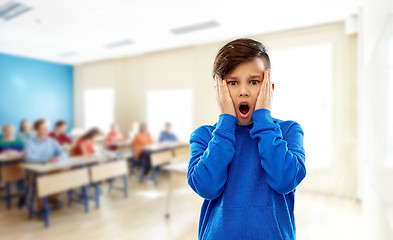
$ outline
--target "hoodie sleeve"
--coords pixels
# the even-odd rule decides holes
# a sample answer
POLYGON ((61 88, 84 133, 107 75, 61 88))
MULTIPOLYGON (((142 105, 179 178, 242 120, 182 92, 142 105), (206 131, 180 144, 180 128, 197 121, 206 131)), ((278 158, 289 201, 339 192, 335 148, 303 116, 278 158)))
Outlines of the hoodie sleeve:
POLYGON ((215 130, 210 134, 206 127, 200 127, 191 134, 190 141, 190 157, 188 171, 187 175, 188 183, 195 192, 203 198, 210 200, 217 198, 223 190, 227 179, 227 168, 230 163, 231 162, 235 152, 235 131, 237 120, 235 116, 228 114, 220 114, 215 130))
POLYGON ((258 140, 258 148, 261 159, 261 164, 267 175, 267 182, 272 189, 281 194, 286 194, 295 190, 298 184, 302 181, 306 174, 305 161, 305 152, 303 144, 304 133, 300 125, 294 121, 290 121, 290 125, 284 138, 283 137, 279 123, 274 123, 269 109, 258 109, 253 112, 253 121, 254 125, 250 133, 251 138, 258 140))

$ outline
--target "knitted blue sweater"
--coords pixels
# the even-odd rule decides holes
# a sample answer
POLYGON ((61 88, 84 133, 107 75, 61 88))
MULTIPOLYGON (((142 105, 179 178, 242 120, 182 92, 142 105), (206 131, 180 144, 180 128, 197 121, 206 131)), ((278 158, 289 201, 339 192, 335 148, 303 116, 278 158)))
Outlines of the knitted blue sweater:
POLYGON ((303 140, 304 134, 300 125, 294 121, 283 121, 272 117, 269 109, 258 109, 253 112, 251 124, 246 126, 237 125, 237 117, 229 114, 221 114, 217 123, 212 126, 208 125, 201 126, 192 133, 190 139, 190 158, 187 177, 189 185, 199 195, 205 199, 201 209, 198 235, 199 239, 242 239, 296 239, 296 232, 294 214, 294 196, 296 187, 302 181, 306 174, 305 161, 305 151, 303 147, 303 140))

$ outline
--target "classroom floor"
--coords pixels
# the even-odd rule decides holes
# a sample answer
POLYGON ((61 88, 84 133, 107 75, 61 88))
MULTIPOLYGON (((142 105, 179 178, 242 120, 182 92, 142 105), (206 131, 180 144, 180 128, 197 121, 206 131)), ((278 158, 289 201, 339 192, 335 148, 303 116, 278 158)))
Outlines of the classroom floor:
MULTIPOLYGON (((49 229, 45 229, 42 220, 35 217, 31 220, 27 220, 27 209, 20 210, 16 208, 16 200, 11 210, 7 210, 4 202, 0 202, 0 236, 1 240, 58 239, 141 239, 183 240, 197 239, 197 232, 200 207, 203 201, 188 188, 177 190, 173 196, 171 216, 168 220, 164 218, 168 179, 168 175, 160 175, 159 184, 156 188, 151 182, 139 183, 135 177, 129 180, 130 194, 128 198, 124 198, 121 192, 115 191, 109 194, 107 190, 107 185, 102 185, 103 193, 100 209, 95 209, 93 201, 89 213, 84 212, 82 205, 74 204, 70 207, 63 207, 52 212, 49 229)), ((361 239, 361 205, 353 201, 308 193, 298 190, 296 198, 295 214, 297 226, 297 239, 304 240, 335 239, 361 239)))

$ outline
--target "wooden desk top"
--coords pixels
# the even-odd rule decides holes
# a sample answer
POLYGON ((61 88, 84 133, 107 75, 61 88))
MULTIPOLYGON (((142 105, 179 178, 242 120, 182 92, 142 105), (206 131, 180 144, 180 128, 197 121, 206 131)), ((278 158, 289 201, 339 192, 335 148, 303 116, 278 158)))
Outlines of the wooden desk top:
POLYGON ((108 161, 117 158, 124 158, 130 155, 126 153, 123 155, 117 155, 116 152, 106 152, 104 153, 98 154, 86 157, 72 157, 53 163, 23 163, 19 165, 23 169, 39 173, 45 173, 55 171, 68 169, 72 167, 76 167, 90 164, 108 161))
POLYGON ((172 163, 163 167, 163 169, 167 170, 171 172, 181 173, 183 174, 187 174, 188 168, 188 162, 179 162, 177 163, 172 163))
POLYGON ((2 163, 14 161, 22 160, 24 159, 24 155, 23 152, 18 153, 4 154, 0 154, 0 162, 2 163))
POLYGON ((160 151, 168 149, 169 150, 174 150, 172 149, 190 145, 186 142, 180 141, 176 142, 168 142, 156 143, 152 144, 142 147, 143 150, 153 151, 152 152, 160 151))
POLYGON ((129 141, 125 141, 121 140, 122 141, 118 141, 107 143, 105 143, 106 146, 110 146, 123 147, 131 147, 131 143, 129 141))

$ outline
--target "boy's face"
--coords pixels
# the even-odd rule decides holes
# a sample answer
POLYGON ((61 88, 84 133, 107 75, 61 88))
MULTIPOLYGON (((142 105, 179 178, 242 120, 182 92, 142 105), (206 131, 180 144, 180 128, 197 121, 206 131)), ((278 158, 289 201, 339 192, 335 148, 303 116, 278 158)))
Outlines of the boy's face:
POLYGON ((61 125, 63 126, 58 127, 58 132, 60 133, 64 133, 66 129, 66 125, 61 125))
POLYGON ((49 131, 47 124, 48 123, 42 123, 38 128, 37 130, 36 128, 36 133, 39 138, 42 138, 47 136, 49 131))
POLYGON ((229 92, 233 102, 235 109, 237 118, 240 125, 249 125, 252 121, 252 113, 255 108, 257 98, 262 84, 263 78, 263 74, 266 69, 261 58, 254 58, 256 59, 238 65, 235 69, 224 77, 224 79, 227 83, 229 92))
POLYGON ((13 136, 14 128, 10 125, 6 126, 3 130, 3 133, 5 137, 9 138, 13 136))

